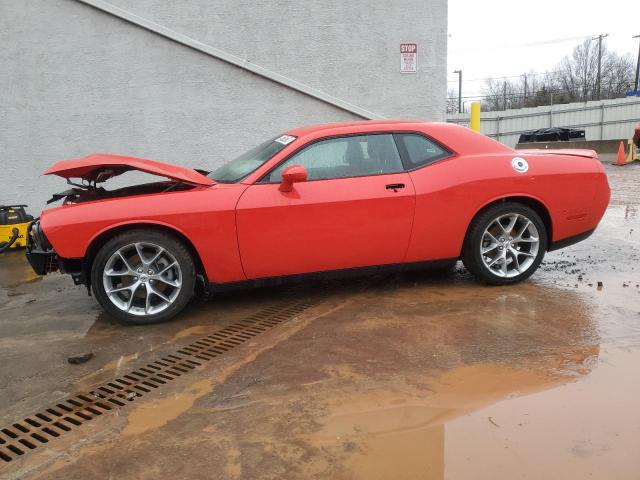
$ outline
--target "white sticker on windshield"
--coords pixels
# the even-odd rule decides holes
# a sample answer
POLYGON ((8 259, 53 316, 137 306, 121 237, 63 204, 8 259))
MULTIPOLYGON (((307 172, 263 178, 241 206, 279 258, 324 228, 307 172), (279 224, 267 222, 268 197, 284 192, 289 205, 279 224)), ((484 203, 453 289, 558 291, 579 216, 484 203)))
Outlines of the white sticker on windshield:
POLYGON ((296 138, 296 137, 288 135, 282 135, 282 136, 276 139, 275 140, 275 141, 284 145, 287 145, 294 141, 296 138))

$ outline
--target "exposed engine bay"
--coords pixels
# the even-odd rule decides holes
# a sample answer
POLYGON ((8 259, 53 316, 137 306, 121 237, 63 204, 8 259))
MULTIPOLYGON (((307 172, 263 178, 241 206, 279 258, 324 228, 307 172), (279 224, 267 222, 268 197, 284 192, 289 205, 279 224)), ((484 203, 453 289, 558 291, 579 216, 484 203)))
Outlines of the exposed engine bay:
POLYGON ((60 193, 55 194, 46 202, 49 204, 62 200, 64 204, 72 204, 95 200, 158 193, 165 193, 171 191, 181 191, 193 189, 194 185, 189 184, 177 181, 164 181, 147 183, 119 188, 110 190, 98 185, 96 181, 78 184, 68 180, 68 184, 73 187, 60 193))
MULTIPOLYGON (((72 188, 62 192, 54 194, 46 203, 50 204, 63 199, 63 204, 71 204, 103 199, 130 196, 188 190, 194 188, 194 184, 176 179, 154 182, 144 183, 108 190, 98 185, 131 170, 129 166, 96 166, 79 176, 81 183, 75 183, 67 176, 67 182, 72 188)), ((198 174, 207 175, 208 171, 195 170, 198 174)))

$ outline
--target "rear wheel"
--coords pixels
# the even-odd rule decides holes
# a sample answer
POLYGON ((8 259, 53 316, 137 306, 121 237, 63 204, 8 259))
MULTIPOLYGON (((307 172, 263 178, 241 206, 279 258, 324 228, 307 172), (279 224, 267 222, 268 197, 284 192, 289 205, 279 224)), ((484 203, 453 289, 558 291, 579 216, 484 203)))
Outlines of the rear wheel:
POLYGON ((193 295, 195 283, 195 268, 193 260, 188 250, 179 240, 165 233, 148 230, 137 229, 116 236, 107 242, 99 251, 94 260, 92 270, 92 289, 101 306, 113 317, 131 324, 147 324, 167 321, 184 309, 193 295))
POLYGON ((547 244, 547 234, 545 226, 539 215, 531 208, 521 204, 512 202, 505 202, 488 208, 477 216, 471 223, 463 249, 462 259, 467 269, 479 280, 495 285, 503 285, 516 283, 529 277, 537 270, 544 256, 547 244))

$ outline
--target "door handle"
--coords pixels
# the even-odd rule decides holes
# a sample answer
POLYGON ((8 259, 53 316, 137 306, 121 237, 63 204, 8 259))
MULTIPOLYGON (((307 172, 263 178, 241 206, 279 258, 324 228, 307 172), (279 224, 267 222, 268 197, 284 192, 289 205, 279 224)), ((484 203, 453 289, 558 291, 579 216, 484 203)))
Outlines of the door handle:
POLYGON ((395 183, 393 184, 388 184, 384 187, 388 190, 392 190, 395 192, 396 192, 400 189, 406 188, 404 183, 395 183))

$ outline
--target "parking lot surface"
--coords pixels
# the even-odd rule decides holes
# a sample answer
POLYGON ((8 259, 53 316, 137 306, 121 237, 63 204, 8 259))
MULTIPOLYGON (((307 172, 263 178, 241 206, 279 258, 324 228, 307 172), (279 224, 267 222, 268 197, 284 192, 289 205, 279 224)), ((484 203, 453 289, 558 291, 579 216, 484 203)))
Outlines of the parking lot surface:
POLYGON ((0 255, 0 453, 0 479, 130 478, 253 479, 313 478, 352 479, 639 478, 640 413, 640 164, 623 167, 606 166, 612 190, 612 202, 598 230, 587 241, 547 255, 541 269, 527 282, 507 288, 478 285, 459 264, 451 271, 385 275, 355 280, 253 290, 199 298, 177 320, 161 325, 135 327, 118 324, 104 315, 93 298, 68 278, 58 275, 34 276, 20 251, 0 255))

